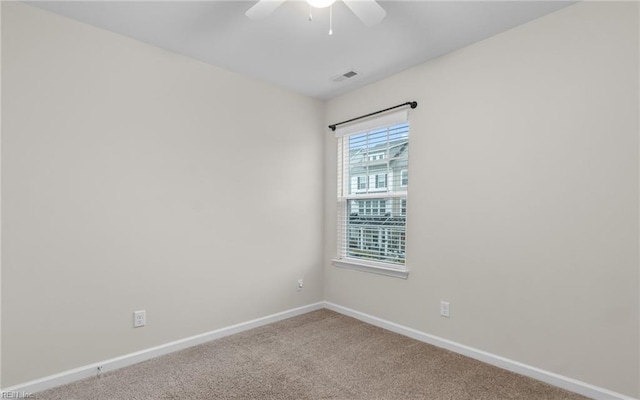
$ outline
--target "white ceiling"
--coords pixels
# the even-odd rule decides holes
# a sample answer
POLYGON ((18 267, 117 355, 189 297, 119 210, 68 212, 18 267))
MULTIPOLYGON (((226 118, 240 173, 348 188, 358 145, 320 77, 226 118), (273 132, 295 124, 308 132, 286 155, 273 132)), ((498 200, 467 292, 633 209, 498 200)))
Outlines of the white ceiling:
POLYGON ((388 14, 381 24, 366 28, 340 0, 333 5, 333 36, 328 35, 328 9, 315 10, 312 23, 307 18, 309 7, 305 2, 289 0, 264 20, 252 21, 243 14, 255 1, 71 1, 67 2, 47 1, 30 3, 47 10, 242 74, 288 88, 300 93, 321 99, 327 99, 373 82, 557 10, 571 3, 562 1, 507 1, 501 2, 479 1, 378 1, 388 14), (358 76, 339 83, 333 82, 331 78, 351 69, 358 71, 358 76))

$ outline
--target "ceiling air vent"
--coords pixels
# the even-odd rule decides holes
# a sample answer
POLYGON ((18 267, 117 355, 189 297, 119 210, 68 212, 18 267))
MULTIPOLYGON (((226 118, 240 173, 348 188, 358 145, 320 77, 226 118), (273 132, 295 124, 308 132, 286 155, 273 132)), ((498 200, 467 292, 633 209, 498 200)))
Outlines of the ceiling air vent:
POLYGON ((341 82, 347 79, 353 78, 354 77, 358 75, 358 72, 357 72, 353 70, 350 70, 346 72, 336 76, 331 79, 334 82, 341 82))

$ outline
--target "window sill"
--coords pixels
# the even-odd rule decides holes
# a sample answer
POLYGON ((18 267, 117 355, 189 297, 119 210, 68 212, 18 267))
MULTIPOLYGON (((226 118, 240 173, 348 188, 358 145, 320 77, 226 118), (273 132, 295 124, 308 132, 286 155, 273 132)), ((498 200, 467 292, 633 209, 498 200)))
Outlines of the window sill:
POLYGON ((357 260, 333 259, 332 264, 337 267, 341 268, 350 269, 363 272, 367 272, 381 275, 404 279, 408 278, 409 271, 405 269, 402 270, 379 265, 372 263, 364 262, 357 260))

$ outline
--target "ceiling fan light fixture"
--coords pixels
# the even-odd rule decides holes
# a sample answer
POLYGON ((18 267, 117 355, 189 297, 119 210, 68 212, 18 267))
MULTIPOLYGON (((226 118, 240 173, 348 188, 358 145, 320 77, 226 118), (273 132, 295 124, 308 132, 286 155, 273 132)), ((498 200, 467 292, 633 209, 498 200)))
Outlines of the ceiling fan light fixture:
MULTIPOLYGON (((386 17, 386 11, 380 6, 376 0, 341 0, 351 12, 368 27, 375 25, 381 22, 386 17)), ((254 5, 245 12, 248 17, 255 20, 259 20, 268 16, 286 0, 258 0, 254 5)), ((309 20, 312 21, 311 8, 330 8, 335 2, 335 0, 305 0, 309 4, 310 12, 309 20)))
POLYGON ((334 0, 306 0, 307 3, 311 6, 315 8, 325 8, 330 6, 336 1, 334 0))

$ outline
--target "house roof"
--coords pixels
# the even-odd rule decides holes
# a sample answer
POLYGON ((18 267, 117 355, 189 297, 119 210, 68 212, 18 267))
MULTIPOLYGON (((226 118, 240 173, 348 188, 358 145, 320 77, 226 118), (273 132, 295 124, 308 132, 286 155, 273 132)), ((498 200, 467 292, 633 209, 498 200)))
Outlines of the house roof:
POLYGON ((354 166, 358 165, 363 167, 378 164, 386 164, 387 160, 392 166, 397 163, 398 159, 405 159, 408 148, 408 138, 402 138, 402 139, 390 142, 388 147, 386 142, 367 148, 361 148, 350 152, 349 160, 350 166, 354 166), (368 159, 369 155, 376 154, 383 152, 386 153, 388 148, 389 151, 388 157, 383 160, 376 160, 372 161, 368 159))

